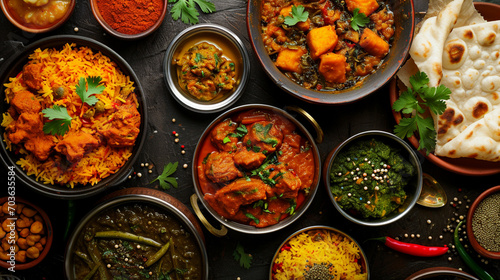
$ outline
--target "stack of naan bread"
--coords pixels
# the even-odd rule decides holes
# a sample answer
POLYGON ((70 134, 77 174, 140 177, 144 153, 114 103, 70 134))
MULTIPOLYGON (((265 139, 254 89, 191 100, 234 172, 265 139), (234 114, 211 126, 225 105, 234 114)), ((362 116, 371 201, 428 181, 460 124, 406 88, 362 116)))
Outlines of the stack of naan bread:
MULTIPOLYGON (((430 81, 429 86, 435 87, 442 84, 448 87, 452 92, 450 99, 446 101, 447 107, 443 114, 433 116, 437 133, 435 155, 455 158, 464 157, 490 161, 500 161, 500 21, 486 22, 475 9, 472 0, 431 0, 429 4, 429 11, 412 43, 410 54, 418 70, 427 73, 430 81)), ((404 82, 417 69, 411 70, 411 61, 400 71, 399 78, 404 82)))

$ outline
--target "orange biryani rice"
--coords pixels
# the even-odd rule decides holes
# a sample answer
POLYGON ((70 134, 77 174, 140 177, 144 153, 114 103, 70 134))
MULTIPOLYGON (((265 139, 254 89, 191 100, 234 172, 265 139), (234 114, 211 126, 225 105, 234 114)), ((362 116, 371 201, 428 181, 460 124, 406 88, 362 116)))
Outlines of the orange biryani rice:
POLYGON ((361 254, 360 249, 354 241, 342 235, 332 231, 323 229, 319 230, 310 230, 299 234, 293 237, 285 244, 280 249, 280 251, 275 258, 272 269, 273 280, 310 279, 354 279, 356 280, 367 279, 367 273, 363 269, 361 265, 361 254))
MULTIPOLYGON (((66 44, 60 49, 37 49, 29 57, 27 65, 40 64, 41 84, 37 90, 28 85, 23 77, 24 69, 15 77, 9 77, 9 83, 5 84, 5 101, 11 105, 8 111, 3 113, 2 126, 6 128, 3 138, 8 149, 21 156, 16 163, 29 175, 35 176, 37 181, 47 184, 54 184, 65 185, 72 188, 76 185, 94 184, 116 172, 122 167, 132 154, 132 150, 139 131, 140 115, 137 109, 139 105, 135 93, 133 83, 128 76, 124 75, 111 59, 99 52, 95 52, 88 47, 76 47, 76 44, 66 44), (66 108, 68 113, 72 118, 69 130, 63 135, 52 135, 39 131, 41 136, 54 142, 46 160, 41 160, 33 154, 27 144, 30 141, 25 139, 13 144, 10 136, 16 128, 16 123, 22 114, 17 107, 11 104, 15 95, 29 90, 42 107, 38 112, 43 125, 49 121, 41 110, 57 105, 66 108), (83 102, 76 92, 76 86, 81 78, 87 79, 89 77, 102 77, 100 84, 106 87, 100 94, 94 94, 100 102, 100 111, 92 116, 83 115, 93 107, 83 102), (72 158, 54 148, 66 138, 79 133, 83 133, 92 136, 98 144, 85 146, 83 157, 72 158), (126 131, 127 135, 114 135, 120 142, 113 142, 110 134, 112 130, 122 131, 127 119, 135 118, 135 123, 126 131), (61 97, 55 94, 55 85, 65 88, 65 95, 61 97), (127 106, 132 109, 128 111, 121 110, 127 106)), ((69 142, 67 149, 71 149, 69 142)))

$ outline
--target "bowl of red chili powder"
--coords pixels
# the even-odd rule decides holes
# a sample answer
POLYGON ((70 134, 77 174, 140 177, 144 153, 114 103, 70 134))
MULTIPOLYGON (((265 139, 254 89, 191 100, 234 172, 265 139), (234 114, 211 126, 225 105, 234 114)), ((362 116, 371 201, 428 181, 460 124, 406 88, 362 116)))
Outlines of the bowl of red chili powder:
POLYGON ((103 28, 110 34, 118 38, 128 40, 140 39, 149 35, 157 29, 162 23, 167 11, 167 0, 124 0, 118 1, 96 0, 90 0, 92 11, 96 19, 103 28))

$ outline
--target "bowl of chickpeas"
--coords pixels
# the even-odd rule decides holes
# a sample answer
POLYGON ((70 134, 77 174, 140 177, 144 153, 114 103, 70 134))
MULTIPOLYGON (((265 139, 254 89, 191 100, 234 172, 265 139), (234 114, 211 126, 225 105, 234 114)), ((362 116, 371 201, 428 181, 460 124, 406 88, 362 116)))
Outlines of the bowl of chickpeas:
POLYGON ((50 249, 53 238, 53 233, 51 223, 47 214, 39 207, 19 197, 10 196, 0 198, 0 220, 1 224, 0 231, 0 266, 7 269, 22 270, 34 267, 44 259, 50 249))

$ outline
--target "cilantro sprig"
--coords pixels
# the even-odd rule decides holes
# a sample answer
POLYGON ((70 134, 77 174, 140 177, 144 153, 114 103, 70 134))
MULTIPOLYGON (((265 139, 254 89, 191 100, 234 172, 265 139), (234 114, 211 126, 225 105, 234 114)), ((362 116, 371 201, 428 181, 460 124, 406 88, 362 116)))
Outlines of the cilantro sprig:
POLYGON ((160 182, 160 187, 165 190, 169 190, 171 185, 175 188, 178 188, 178 184, 175 178, 169 176, 171 175, 177 170, 178 162, 172 163, 171 162, 164 166, 164 168, 162 174, 160 174, 157 178, 150 182, 151 183, 158 181, 160 182))
POLYGON ((62 107, 58 105, 55 105, 51 108, 47 108, 42 110, 42 114, 43 112, 45 117, 52 121, 44 123, 43 127, 43 131, 45 134, 60 135, 64 135, 68 131, 71 126, 71 122, 72 118, 68 113, 66 107, 62 107))
POLYGON ((286 16, 284 22, 286 25, 291 26, 295 25, 299 22, 303 22, 307 21, 309 14, 309 12, 305 11, 305 7, 301 5, 297 6, 293 5, 291 10, 292 12, 292 16, 286 16))
POLYGON ((180 17, 183 23, 190 24, 197 24, 199 21, 198 17, 199 13, 196 8, 196 4, 200 8, 203 13, 212 13, 216 11, 215 5, 209 0, 171 0, 167 1, 174 4, 171 10, 172 18, 177 21, 180 17))
POLYGON ((95 105, 99 101, 95 94, 101 94, 105 88, 105 86, 99 84, 102 78, 98 76, 94 77, 90 76, 85 80, 82 76, 79 80, 79 82, 76 86, 76 92, 81 99, 82 103, 86 103, 91 106, 95 105))
POLYGON ((360 8, 357 8, 353 10, 353 17, 351 17, 351 22, 350 24, 353 29, 353 30, 358 31, 360 27, 363 27, 370 22, 370 19, 363 13, 359 13, 360 8))
POLYGON ((253 258, 251 254, 245 253, 243 246, 238 242, 238 243, 234 251, 233 252, 233 256, 235 260, 239 262, 240 266, 245 267, 243 268, 249 269, 251 265, 252 261, 253 258))
POLYGON ((411 115, 412 117, 402 118, 399 124, 395 126, 394 131, 399 138, 410 137, 417 131, 419 136, 419 145, 418 150, 426 149, 426 155, 435 149, 436 141, 436 134, 433 119, 429 117, 424 118, 422 115, 428 110, 437 115, 442 114, 446 108, 445 100, 450 98, 451 91, 446 86, 442 85, 435 87, 428 87, 429 79, 425 72, 420 72, 410 77, 410 81, 411 87, 401 94, 399 98, 393 103, 393 108, 396 112, 400 112, 411 115))

